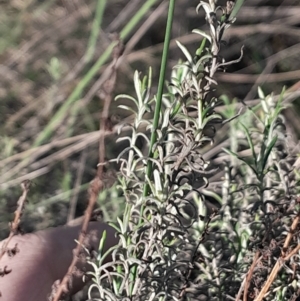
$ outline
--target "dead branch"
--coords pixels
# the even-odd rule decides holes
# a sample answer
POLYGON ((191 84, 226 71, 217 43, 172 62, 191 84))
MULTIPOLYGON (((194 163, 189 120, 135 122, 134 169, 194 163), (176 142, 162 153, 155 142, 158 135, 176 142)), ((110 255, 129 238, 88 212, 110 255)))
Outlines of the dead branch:
POLYGON ((60 296, 65 290, 67 286, 72 275, 73 270, 77 262, 80 253, 84 244, 84 240, 86 235, 88 224, 92 215, 93 210, 99 194, 103 187, 103 170, 105 162, 105 137, 104 132, 106 129, 107 120, 108 120, 109 109, 116 81, 116 65, 119 58, 122 55, 123 49, 120 39, 119 42, 114 49, 113 56, 113 60, 109 67, 110 71, 110 77, 104 85, 103 90, 101 97, 104 101, 104 105, 100 122, 99 139, 99 160, 96 177, 94 179, 91 183, 89 190, 89 202, 85 213, 81 231, 79 235, 77 247, 75 249, 73 253, 73 259, 66 274, 60 284, 54 296, 53 301, 59 301, 60 296))
POLYGON ((21 183, 21 187, 23 191, 23 192, 19 199, 17 203, 17 208, 15 212, 15 216, 13 221, 10 225, 10 232, 9 236, 3 245, 2 249, 0 251, 0 261, 3 256, 7 250, 7 247, 9 243, 13 236, 17 234, 19 231, 19 226, 23 212, 30 186, 30 181, 26 180, 21 183))

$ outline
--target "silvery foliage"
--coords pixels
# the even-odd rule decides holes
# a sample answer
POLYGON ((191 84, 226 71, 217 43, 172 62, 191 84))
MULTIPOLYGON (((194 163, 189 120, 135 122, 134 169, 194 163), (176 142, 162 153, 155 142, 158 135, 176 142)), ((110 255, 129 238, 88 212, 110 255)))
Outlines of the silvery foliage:
MULTIPOLYGON (((295 215, 295 197, 297 193, 297 180, 292 172, 291 165, 295 158, 288 154, 285 126, 281 113, 284 108, 282 102, 283 94, 279 100, 272 96, 265 96, 260 88, 258 92, 261 102, 256 108, 249 108, 233 122, 229 123, 229 136, 233 143, 230 144, 230 149, 224 150, 230 155, 229 162, 224 162, 223 178, 219 193, 222 197, 219 201, 221 206, 217 215, 210 224, 210 230, 205 241, 199 247, 202 261, 195 263, 199 271, 196 276, 195 281, 202 284, 201 289, 201 300, 242 300, 247 285, 246 297, 253 299, 261 289, 276 259, 274 255, 279 249, 280 242, 284 242, 284 236, 295 215), (258 251, 260 260, 256 265, 250 280, 246 278, 258 251), (246 149, 247 156, 239 154, 240 149, 246 149), (293 200, 293 207, 287 199, 293 200), (264 260, 260 257, 263 253, 264 260)), ((268 300, 275 300, 275 294, 271 293, 268 300)), ((201 220, 196 224, 200 228, 201 220)))
MULTIPOLYGON (((221 252, 219 243, 215 243, 215 249, 216 264, 222 267, 221 271, 224 276, 221 284, 226 288, 227 298, 235 296, 238 290, 242 292, 246 284, 248 288, 246 296, 250 298, 255 298, 261 290, 277 261, 283 262, 280 253, 286 249, 290 251, 298 245, 299 239, 294 235, 289 244, 288 248, 284 246, 287 235, 293 222, 299 213, 299 175, 295 167, 297 158, 295 150, 299 152, 292 144, 288 136, 285 124, 285 119, 282 113, 284 109, 284 90, 278 98, 273 95, 266 96, 260 87, 258 93, 260 100, 259 110, 251 108, 239 119, 236 129, 248 144, 250 156, 244 157, 233 151, 226 151, 238 159, 236 166, 232 166, 227 170, 225 183, 227 188, 223 196, 227 195, 227 201, 223 202, 223 206, 228 208, 223 216, 223 229, 227 228, 226 240, 223 236, 223 245, 226 243, 227 263, 216 254, 224 251, 223 247, 221 252), (245 279, 252 264, 253 268, 251 279, 245 279), (255 254, 259 254, 259 260, 255 262, 255 254)), ((295 263, 298 254, 289 262, 285 262, 279 276, 274 278, 270 289, 263 300, 295 300, 299 293, 299 282, 291 276, 299 273, 300 265, 295 263)))
POLYGON ((179 47, 187 59, 173 68, 168 94, 164 95, 156 142, 153 148, 154 156, 150 158, 137 146, 137 142, 142 140, 148 146, 153 123, 151 117, 154 110, 155 98, 151 96, 151 72, 141 80, 138 71, 134 76, 134 85, 136 96, 120 95, 116 99, 128 99, 136 108, 121 104, 120 107, 133 113, 135 117, 134 123, 129 125, 132 134, 118 139, 128 141, 128 146, 120 154, 117 159, 120 164, 119 182, 127 202, 123 217, 115 227, 118 231, 120 240, 119 244, 113 251, 113 259, 111 263, 103 264, 104 254, 99 254, 98 263, 94 265, 94 282, 90 287, 90 294, 95 288, 99 295, 95 300, 184 300, 188 298, 198 298, 202 286, 195 282, 193 273, 196 263, 199 259, 199 246, 206 235, 207 225, 203 225, 201 235, 193 235, 195 223, 199 223, 199 208, 193 200, 196 196, 201 199, 200 189, 208 185, 208 177, 216 171, 202 158, 203 147, 209 144, 213 144, 214 126, 223 122, 222 116, 213 112, 218 100, 210 95, 218 83, 214 78, 215 73, 233 62, 225 62, 219 53, 224 32, 234 20, 229 19, 232 2, 228 1, 227 7, 216 6, 214 1, 205 2, 201 1, 197 8, 205 10, 209 31, 193 30, 207 40, 197 51, 193 57, 186 48, 178 42, 179 47), (150 159, 153 165, 152 178, 147 178, 146 174, 147 164, 150 159), (149 186, 149 193, 144 196, 145 186, 149 186))

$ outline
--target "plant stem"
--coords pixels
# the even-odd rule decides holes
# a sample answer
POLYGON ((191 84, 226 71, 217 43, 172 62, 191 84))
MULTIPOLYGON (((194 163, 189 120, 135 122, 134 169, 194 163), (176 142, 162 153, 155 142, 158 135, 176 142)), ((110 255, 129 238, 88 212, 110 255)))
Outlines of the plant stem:
MULTIPOLYGON (((153 149, 154 144, 157 139, 157 135, 156 131, 158 126, 162 100, 163 90, 165 82, 165 74, 166 72, 168 55, 170 42, 173 19, 175 6, 175 0, 170 0, 169 5, 168 15, 166 29, 164 44, 163 50, 161 67, 160 72, 158 89, 156 97, 156 101, 154 117, 153 125, 150 143, 149 150, 149 157, 153 158, 154 154, 153 149)), ((137 275, 137 267, 135 264, 132 269, 132 277, 130 287, 130 295, 131 297, 134 290, 134 285, 136 284, 135 280, 137 275)), ((147 164, 146 177, 150 178, 152 174, 152 161, 148 160, 147 164)), ((144 197, 148 195, 149 191, 149 185, 145 183, 143 194, 144 197)), ((144 206, 141 206, 141 217, 143 217, 144 206)), ((143 223, 140 217, 139 224, 143 223)))
MULTIPOLYGON (((169 7, 167 23, 163 50, 161 66, 159 80, 158 89, 156 97, 156 101, 153 125, 150 143, 149 150, 149 157, 153 159, 154 155, 153 146, 157 139, 157 132, 156 132, 158 125, 161 108, 162 98, 165 81, 165 74, 166 72, 168 55, 170 42, 173 19, 175 6, 175 0, 170 0, 169 7)), ((148 160, 147 168, 146 172, 146 176, 150 179, 153 169, 152 161, 148 160)), ((149 191, 149 185, 145 184, 143 193, 144 197, 148 195, 149 191)))

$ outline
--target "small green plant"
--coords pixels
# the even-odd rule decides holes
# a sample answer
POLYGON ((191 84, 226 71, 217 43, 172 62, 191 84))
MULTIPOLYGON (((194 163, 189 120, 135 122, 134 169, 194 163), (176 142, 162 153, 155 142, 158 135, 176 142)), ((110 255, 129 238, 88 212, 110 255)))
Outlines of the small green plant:
POLYGON ((203 8, 210 29, 208 33, 197 29, 193 31, 204 38, 193 56, 182 43, 177 43, 186 59, 174 66, 166 91, 163 95, 166 63, 174 3, 170 1, 170 5, 158 92, 153 96, 152 91, 151 68, 147 76, 142 77, 136 71, 133 79, 136 96, 118 95, 117 100, 128 99, 134 106, 119 105, 123 109, 133 112, 136 118, 131 126, 131 135, 118 139, 128 141, 128 146, 119 155, 116 161, 120 164, 119 185, 126 200, 125 214, 114 226, 120 237, 119 245, 113 249, 113 262, 103 265, 94 263, 94 282, 90 287, 90 299, 93 292, 97 292, 95 300, 259 300, 295 300, 300 286, 295 278, 298 270, 297 258, 300 248, 294 233, 299 221, 299 175, 292 170, 295 156, 290 154, 286 141, 285 121, 282 116, 284 92, 276 99, 271 95, 266 97, 260 87, 258 91, 260 102, 256 107, 247 107, 243 114, 235 110, 236 100, 231 101, 225 96, 217 98, 212 95, 217 86, 214 74, 239 60, 227 62, 219 54, 224 32, 233 22, 241 1, 234 6, 229 0, 226 7, 216 6, 215 1, 201 1, 196 10, 203 8), (214 144, 214 139, 222 127, 230 133, 228 146, 212 162, 205 159, 205 154, 214 144), (209 179, 221 172, 222 182, 215 186, 209 179), (136 145, 139 138, 149 148, 146 153, 136 145), (222 114, 215 113, 221 99, 226 106, 222 114), (208 200, 213 200, 215 207, 208 206, 208 200))
MULTIPOLYGON (((282 300, 297 301, 300 295, 299 266, 300 245, 299 240, 300 205, 299 190, 299 150, 290 143, 289 128, 293 120, 285 120, 283 112, 286 107, 285 89, 280 95, 266 95, 263 91, 278 89, 275 85, 258 87, 256 106, 249 106, 235 98, 244 94, 238 89, 248 90, 243 84, 233 84, 232 98, 221 94, 217 80, 227 81, 225 71, 229 65, 238 62, 244 67, 265 54, 257 47, 258 40, 264 39, 263 35, 256 37, 252 47, 250 39, 245 39, 248 53, 245 60, 241 60, 244 50, 232 61, 227 61, 221 56, 223 48, 233 58, 222 38, 230 25, 234 22, 243 1, 227 1, 219 7, 216 0, 200 1, 196 11, 204 10, 208 29, 198 28, 193 31, 201 40, 195 52, 184 43, 176 42, 183 56, 171 70, 170 78, 166 79, 169 48, 175 4, 175 0, 166 1, 144 0, 138 9, 134 7, 136 1, 128 1, 118 16, 110 17, 110 10, 119 2, 98 0, 75 5, 71 10, 68 2, 23 3, 13 2, 4 6, 4 21, 12 26, 3 26, 4 39, 0 38, 0 52, 6 49, 1 69, 4 81, 2 89, 3 129, 0 136, 1 154, 1 227, 5 228, 8 222, 7 208, 11 209, 16 193, 5 189, 48 172, 47 177, 36 180, 31 191, 38 185, 43 192, 31 195, 24 212, 31 230, 64 222, 64 215, 55 215, 55 222, 50 217, 61 208, 67 209, 67 201, 71 199, 70 219, 74 218, 78 195, 89 187, 93 192, 86 216, 91 215, 93 205, 98 202, 104 217, 118 231, 119 245, 107 252, 103 253, 106 237, 104 233, 92 265, 93 282, 89 289, 89 300, 282 300), (123 58, 132 63, 129 53, 141 34, 168 4, 169 8, 158 87, 156 91, 151 67, 146 75, 136 70, 133 77, 132 95, 119 94, 115 99, 124 113, 134 114, 134 121, 127 124, 114 126, 111 118, 103 114, 101 120, 97 179, 104 182, 104 135, 114 135, 119 126, 119 142, 126 145, 114 161, 119 165, 118 183, 109 189, 101 191, 102 183, 95 189, 89 185, 94 149, 90 147, 98 138, 98 115, 93 108, 100 106, 98 96, 107 105, 104 95, 111 98, 114 88, 123 89, 126 84, 125 76, 114 86, 117 70, 123 58), (56 33, 65 24, 71 24, 73 37, 56 33), (70 56, 65 41, 73 45, 87 45, 86 49, 80 47, 70 56), (87 160, 72 156, 84 149, 93 155, 87 160), (145 16, 149 17, 130 39, 131 34, 145 16), (113 255, 113 262, 104 264, 104 260, 110 251, 113 255), (108 18, 103 23, 105 8, 109 11, 108 18), (92 13, 88 20, 85 11, 86 7, 92 13), (112 52, 113 62, 105 67, 112 52), (123 56, 123 42, 129 39, 123 56), (25 42, 12 49, 18 40, 25 42), (54 163, 63 161, 63 165, 54 167, 54 163), (120 35, 109 35, 116 30, 120 35), (154 5, 156 11, 148 13, 154 5), (67 18, 60 18, 63 11, 67 18), (112 76, 105 78, 111 70, 112 76)), ((277 70, 285 71, 291 61, 282 58, 284 53, 292 56, 296 48, 288 48, 277 53, 268 63, 264 72, 281 60, 277 70)), ((280 39, 280 46, 286 37, 278 35, 275 19, 271 27, 280 39)), ((148 54, 153 48, 140 50, 139 44, 134 51, 148 54)), ((265 7, 260 4, 255 7, 248 3, 248 11, 265 7)), ((282 10, 286 23, 295 19, 285 17, 289 10, 282 10)), ((247 95, 246 100, 256 91, 257 82, 247 95)), ((259 70, 264 64, 257 64, 254 69, 259 70)), ((184 29, 177 20, 176 27, 184 29)), ((185 7, 184 0, 177 5, 185 7)), ((79 258, 79 253, 75 252, 74 259, 79 258)), ((84 227, 80 237, 83 242, 84 227)), ((265 73, 258 80, 265 79, 265 73)))
POLYGON ((215 126, 226 122, 222 116, 214 112, 219 100, 211 95, 217 84, 214 76, 216 72, 235 62, 226 62, 219 54, 223 33, 234 20, 230 17, 233 7, 233 3, 228 3, 226 8, 216 6, 214 0, 207 3, 202 0, 196 9, 204 8, 209 26, 209 34, 199 30, 193 31, 204 37, 195 55, 191 55, 184 45, 177 43, 187 60, 174 67, 167 93, 162 94, 165 78, 165 70, 174 4, 174 0, 170 2, 165 42, 158 91, 154 98, 151 93, 151 68, 148 75, 141 79, 137 71, 134 76, 134 85, 136 96, 118 95, 117 100, 125 98, 133 102, 134 108, 120 104, 120 107, 135 113, 135 120, 131 128, 131 136, 119 138, 128 140, 129 144, 120 154, 117 159, 120 164, 119 184, 126 199, 126 208, 122 219, 118 219, 117 225, 113 225, 119 233, 120 242, 113 252, 113 262, 103 266, 99 265, 95 271, 95 283, 90 288, 97 288, 99 295, 98 300, 117 300, 125 298, 132 300, 175 300, 196 299, 204 293, 203 285, 198 285, 198 275, 202 274, 197 266, 202 257, 201 247, 208 234, 209 225, 214 215, 206 216, 203 206, 205 190, 209 182, 209 177, 217 172, 203 157, 204 148, 213 143, 215 126), (138 138, 142 139, 149 148, 147 155, 136 146, 138 138), (114 272, 107 272, 108 267, 114 272))

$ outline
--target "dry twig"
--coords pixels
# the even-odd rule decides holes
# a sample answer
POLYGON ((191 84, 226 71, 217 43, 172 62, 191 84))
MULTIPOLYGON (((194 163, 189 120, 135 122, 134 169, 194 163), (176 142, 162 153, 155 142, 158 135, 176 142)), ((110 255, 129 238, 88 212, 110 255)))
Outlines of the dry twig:
POLYGON ((17 203, 18 206, 15 212, 15 216, 13 221, 10 226, 11 230, 9 236, 3 245, 2 249, 0 251, 0 261, 3 256, 7 250, 7 247, 9 243, 13 236, 17 234, 19 231, 19 226, 21 218, 22 215, 29 190, 30 185, 30 181, 26 180, 21 183, 21 185, 23 192, 19 199, 17 203))
MULTIPOLYGON (((291 227, 290 231, 287 236, 284 243, 282 250, 281 256, 279 257, 268 278, 260 292, 254 301, 262 301, 265 295, 268 291, 270 287, 284 263, 284 262, 288 260, 300 250, 300 244, 298 244, 288 255, 287 253, 288 247, 297 227, 299 223, 300 218, 300 214, 298 214, 294 220, 291 227)), ((300 200, 300 198, 298 198, 298 203, 300 200)))
POLYGON ((79 257, 80 252, 84 244, 84 240, 86 235, 88 224, 90 220, 94 207, 98 197, 99 193, 103 187, 103 170, 105 162, 105 136, 103 133, 106 129, 107 120, 108 120, 109 109, 116 80, 116 65, 119 58, 122 54, 122 46, 119 40, 119 44, 115 47, 113 57, 114 57, 113 61, 109 66, 111 71, 110 76, 108 80, 105 84, 104 91, 102 97, 104 100, 104 105, 100 122, 100 128, 99 135, 100 133, 99 146, 99 162, 96 176, 91 183, 89 190, 89 202, 85 213, 81 231, 78 239, 78 243, 73 253, 73 259, 66 274, 60 284, 54 296, 53 301, 58 301, 61 295, 65 289, 72 275, 73 270, 76 264, 79 257))

